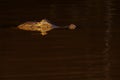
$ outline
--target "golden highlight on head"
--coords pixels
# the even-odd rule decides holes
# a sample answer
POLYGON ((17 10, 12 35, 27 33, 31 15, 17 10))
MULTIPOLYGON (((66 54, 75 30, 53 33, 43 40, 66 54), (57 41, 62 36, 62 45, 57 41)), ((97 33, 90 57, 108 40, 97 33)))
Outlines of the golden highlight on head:
MULTIPOLYGON (((22 24, 18 26, 19 29, 31 31, 37 31, 41 32, 41 35, 44 35, 42 36, 47 35, 47 32, 55 28, 61 28, 52 24, 47 20, 45 19, 43 19, 39 22, 27 22, 22 24)), ((69 29, 74 30, 76 27, 76 25, 72 24, 71 23, 68 27, 69 29)), ((66 28, 66 27, 65 26, 65 28, 66 28)))

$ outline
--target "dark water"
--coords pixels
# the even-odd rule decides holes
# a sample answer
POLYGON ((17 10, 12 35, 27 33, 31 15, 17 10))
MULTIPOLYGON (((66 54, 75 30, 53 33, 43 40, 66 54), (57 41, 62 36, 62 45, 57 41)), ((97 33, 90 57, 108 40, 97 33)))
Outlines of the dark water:
POLYGON ((97 32, 98 37, 94 33, 89 34, 86 30, 76 30, 72 31, 68 30, 55 30, 51 31, 48 35, 44 37, 39 34, 39 32, 30 32, 22 31, 14 29, 6 28, 5 30, 1 29, 0 33, 1 35, 1 51, 0 49, 1 54, 0 55, 1 55, 0 59, 2 60, 1 73, 2 71, 0 78, 3 80, 30 80, 36 79, 36 80, 40 79, 47 80, 54 80, 58 79, 59 80, 64 79, 62 80, 71 79, 69 80, 78 79, 89 80, 89 78, 94 79, 92 80, 100 79, 104 79, 105 77, 105 66, 104 57, 105 59, 103 52, 105 44, 104 45, 103 33, 101 36, 101 33, 97 32))
POLYGON ((112 20, 110 14, 114 12, 110 11, 111 7, 108 3, 113 0, 104 1, 100 0, 91 0, 57 1, 53 0, 47 1, 30 0, 30 1, 19 1, 11 0, 13 1, 4 0, 0 0, 1 4, 0 21, 0 74, 0 80, 113 80, 119 80, 119 55, 114 53, 119 53, 119 38, 118 36, 120 31, 112 26, 118 27, 118 23, 116 21, 116 16, 112 16, 112 20), (38 21, 44 18, 48 18, 54 24, 63 26, 72 23, 76 24, 79 28, 75 30, 59 29, 55 29, 49 32, 47 36, 41 36, 39 32, 24 31, 16 29, 16 26, 24 22, 29 21, 38 21))

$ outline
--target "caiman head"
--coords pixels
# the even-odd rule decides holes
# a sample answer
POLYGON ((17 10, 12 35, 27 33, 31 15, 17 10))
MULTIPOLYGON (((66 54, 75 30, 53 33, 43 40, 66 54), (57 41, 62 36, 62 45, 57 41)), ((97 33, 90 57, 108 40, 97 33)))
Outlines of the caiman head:
POLYGON ((53 25, 45 19, 42 20, 35 25, 38 26, 36 30, 41 32, 42 35, 46 35, 47 33, 47 31, 49 31, 53 29, 52 25, 53 27, 53 25))

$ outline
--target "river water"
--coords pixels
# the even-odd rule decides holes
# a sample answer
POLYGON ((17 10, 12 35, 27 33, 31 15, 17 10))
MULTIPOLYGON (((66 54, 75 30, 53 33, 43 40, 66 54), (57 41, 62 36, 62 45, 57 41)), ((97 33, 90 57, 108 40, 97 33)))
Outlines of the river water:
POLYGON ((105 3, 112 3, 99 0, 92 0, 68 1, 70 2, 64 1, 54 1, 52 0, 47 2, 45 1, 40 2, 37 0, 33 1, 29 1, 18 2, 14 0, 8 2, 7 0, 1 0, 2 5, 1 6, 3 11, 1 12, 0 33, 0 65, 1 63, 0 70, 0 80, 109 80, 116 77, 115 71, 113 67, 117 67, 111 64, 117 64, 115 58, 115 54, 112 58, 111 56, 114 55, 110 52, 116 50, 113 48, 112 50, 110 49, 114 46, 112 42, 113 38, 111 15, 112 11, 110 9, 110 4, 105 3), (38 21, 44 18, 50 20, 54 24, 62 26, 71 24, 72 23, 76 24, 78 28, 76 30, 60 29, 54 29, 48 32, 48 35, 42 37, 39 32, 25 31, 20 30, 15 27, 20 24, 27 21, 38 21))

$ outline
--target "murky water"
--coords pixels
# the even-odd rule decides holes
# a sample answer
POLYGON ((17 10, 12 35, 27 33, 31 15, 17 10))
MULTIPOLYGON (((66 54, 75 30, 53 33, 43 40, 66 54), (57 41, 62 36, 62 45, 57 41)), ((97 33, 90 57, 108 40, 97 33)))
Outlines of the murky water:
POLYGON ((110 55, 111 55, 110 52, 113 44, 112 43, 112 34, 111 9, 110 5, 105 1, 97 0, 99 1, 93 0, 94 1, 89 0, 68 2, 66 0, 65 2, 59 1, 54 1, 51 3, 47 2, 46 4, 44 1, 39 6, 40 2, 38 0, 34 0, 37 2, 31 1, 29 3, 27 7, 26 5, 27 1, 21 2, 19 3, 23 3, 23 6, 17 5, 19 2, 12 1, 15 2, 10 4, 5 0, 4 1, 0 0, 3 4, 0 6, 4 7, 0 17, 1 18, 0 25, 1 25, 0 32, 0 65, 1 63, 0 70, 0 80, 107 80, 111 79, 111 74, 112 76, 111 69, 112 62, 111 64, 110 59, 113 60, 110 55), (41 36, 39 32, 25 31, 21 31, 23 30, 16 29, 16 26, 24 22, 29 21, 38 21, 42 19, 45 18, 49 19, 53 24, 54 24, 62 26, 71 24, 72 23, 76 24, 79 27, 75 30, 61 29, 55 29, 48 32, 48 35, 44 36, 41 36), (34 3, 37 3, 32 6, 30 6, 34 3), (110 7, 106 7, 107 4, 110 7), (13 5, 15 3, 17 4, 13 5))

